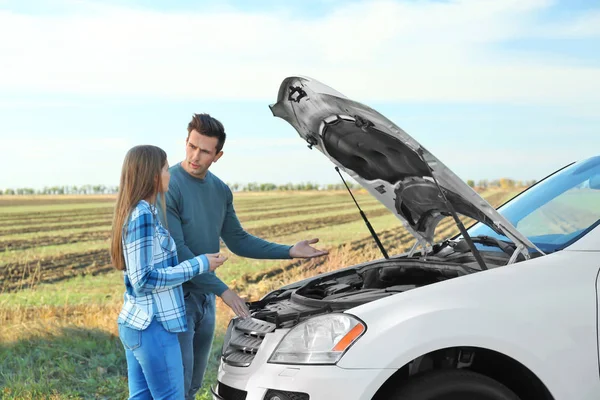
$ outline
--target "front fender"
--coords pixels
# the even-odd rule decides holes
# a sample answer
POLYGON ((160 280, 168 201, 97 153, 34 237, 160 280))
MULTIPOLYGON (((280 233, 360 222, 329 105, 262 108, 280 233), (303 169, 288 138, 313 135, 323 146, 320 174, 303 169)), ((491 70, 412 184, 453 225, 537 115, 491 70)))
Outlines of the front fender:
MULTIPOLYGON (((479 310, 466 308, 459 310, 439 310, 419 315, 403 321, 401 330, 396 330, 391 326, 386 330, 380 330, 378 334, 364 335, 338 363, 340 367, 349 369, 358 368, 374 368, 388 371, 390 376, 396 371, 419 357, 437 350, 455 347, 476 347, 494 351, 514 359, 530 370, 545 384, 556 399, 565 398, 575 398, 566 393, 559 395, 561 385, 553 386, 551 382, 558 382, 565 378, 554 368, 538 355, 522 344, 539 339, 541 346, 550 346, 557 341, 559 335, 551 333, 534 337, 532 327, 525 325, 518 326, 514 324, 506 325, 507 321, 496 314, 483 313, 479 310), (492 326, 505 325, 502 329, 492 330, 483 327, 488 324, 492 326), (514 337, 529 336, 527 341, 513 339, 514 337), (368 358, 364 358, 363 354, 369 354, 368 358), (476 329, 476 324, 482 324, 476 329)), ((371 333, 380 327, 371 321, 365 321, 371 333)))
POLYGON ((597 352, 595 276, 598 270, 597 254, 563 252, 516 265, 483 272, 438 283, 369 303, 348 311, 367 323, 367 331, 348 351, 337 364, 343 368, 368 368, 397 370, 422 355, 445 348, 462 346, 483 348, 503 354, 524 365, 544 383, 556 399, 592 399, 600 395, 597 352))
POLYGON ((371 356, 368 360, 368 368, 400 368, 415 358, 432 351, 450 347, 463 346, 482 347, 508 355, 515 354, 513 358, 527 366, 543 365, 540 359, 533 354, 525 347, 516 343, 524 343, 523 338, 529 336, 526 341, 539 340, 550 346, 557 335, 552 333, 542 336, 537 335, 527 323, 516 325, 513 320, 509 325, 507 320, 496 313, 470 308, 450 310, 435 310, 411 317, 402 321, 401 330, 392 325, 382 326, 361 316, 366 323, 370 334, 365 334, 342 359, 340 366, 348 368, 355 363, 365 364, 359 354, 364 350, 368 350, 371 356), (510 339, 515 336, 521 338, 516 342, 510 339), (487 327, 503 326, 499 329, 491 329, 487 327))

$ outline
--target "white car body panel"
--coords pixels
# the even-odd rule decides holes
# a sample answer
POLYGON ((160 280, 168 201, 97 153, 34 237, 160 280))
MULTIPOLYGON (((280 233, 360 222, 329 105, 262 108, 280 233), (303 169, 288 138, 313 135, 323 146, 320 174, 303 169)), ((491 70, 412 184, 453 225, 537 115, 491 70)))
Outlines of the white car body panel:
POLYGON ((246 400, 263 400, 268 389, 302 392, 309 392, 311 400, 352 399, 371 399, 373 395, 385 381, 396 370, 358 369, 345 369, 335 366, 288 366, 273 364, 262 364, 256 373, 251 375, 239 376, 235 380, 234 375, 227 373, 227 369, 219 368, 219 381, 227 385, 238 388, 244 388, 247 392, 246 400))
POLYGON ((596 226, 593 230, 583 237, 564 250, 565 251, 600 251, 600 226, 596 226))

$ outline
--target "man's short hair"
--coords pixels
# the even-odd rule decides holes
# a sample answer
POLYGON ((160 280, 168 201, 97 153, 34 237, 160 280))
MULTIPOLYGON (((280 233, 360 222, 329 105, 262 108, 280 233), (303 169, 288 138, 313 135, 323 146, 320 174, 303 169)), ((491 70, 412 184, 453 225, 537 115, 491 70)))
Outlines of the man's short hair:
POLYGON ((221 151, 225 143, 226 135, 223 124, 219 121, 206 113, 202 113, 200 114, 194 114, 188 125, 188 139, 192 130, 195 130, 205 136, 218 138, 218 141, 216 149, 217 153, 221 151))

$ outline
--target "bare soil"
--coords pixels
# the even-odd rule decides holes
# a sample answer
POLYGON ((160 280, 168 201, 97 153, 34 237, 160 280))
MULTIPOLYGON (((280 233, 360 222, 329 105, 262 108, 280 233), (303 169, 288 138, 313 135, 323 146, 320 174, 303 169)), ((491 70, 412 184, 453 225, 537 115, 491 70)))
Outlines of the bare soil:
POLYGON ((105 249, 99 250, 68 254, 57 257, 39 260, 35 263, 25 262, 8 263, 0 267, 0 281, 2 284, 0 291, 5 292, 10 292, 32 287, 41 283, 52 283, 78 276, 87 275, 95 275, 107 272, 113 269, 110 260, 109 252, 105 249))

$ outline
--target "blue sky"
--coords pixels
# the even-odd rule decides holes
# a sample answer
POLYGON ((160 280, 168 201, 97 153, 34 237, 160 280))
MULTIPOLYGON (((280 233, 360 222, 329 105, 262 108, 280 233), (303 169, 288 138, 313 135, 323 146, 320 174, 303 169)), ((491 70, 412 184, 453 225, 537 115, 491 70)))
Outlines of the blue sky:
POLYGON ((172 164, 183 159, 187 124, 193 112, 208 112, 224 122, 228 135, 224 156, 212 170, 227 182, 337 182, 339 178, 328 161, 318 152, 308 150, 291 126, 272 116, 267 106, 275 101, 280 81, 289 75, 306 75, 326 83, 351 98, 376 108, 413 136, 464 179, 500 178, 537 179, 566 163, 600 153, 600 4, 588 1, 511 0, 485 1, 357 1, 319 0, 281 2, 273 0, 213 2, 179 1, 174 2, 65 0, 54 2, 0 0, 0 168, 0 188, 95 184, 117 185, 123 154, 135 144, 150 143, 164 147, 172 164))

